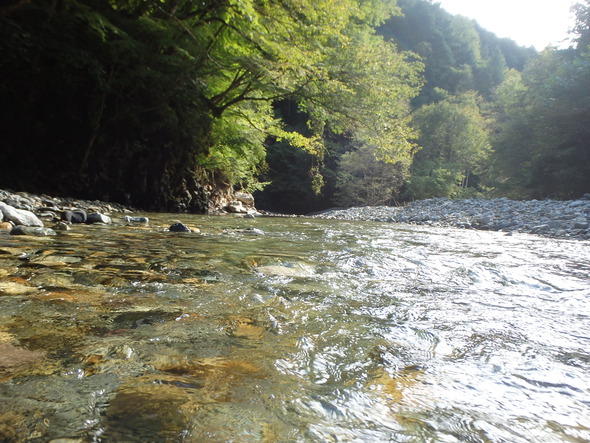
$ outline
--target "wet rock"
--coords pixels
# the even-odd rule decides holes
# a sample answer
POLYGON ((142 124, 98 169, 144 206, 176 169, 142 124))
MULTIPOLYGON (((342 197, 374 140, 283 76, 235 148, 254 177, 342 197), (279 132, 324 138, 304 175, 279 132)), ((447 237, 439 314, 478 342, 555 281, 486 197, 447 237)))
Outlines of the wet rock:
POLYGON ((104 438, 111 441, 178 441, 183 432, 187 429, 192 411, 189 393, 171 383, 143 383, 135 382, 120 387, 106 409, 106 426, 104 438))
POLYGON ((242 233, 252 235, 264 236, 265 234, 265 232, 257 228, 251 227, 241 231, 242 233))
POLYGON ((551 228, 548 224, 544 224, 542 225, 538 225, 533 227, 531 230, 532 233, 545 233, 551 230, 551 228))
POLYGON ((38 291, 37 289, 24 283, 16 281, 4 281, 0 283, 0 296, 16 296, 34 293, 38 291))
POLYGON ((62 213, 62 220, 64 220, 68 222, 76 224, 85 223, 87 219, 87 215, 86 211, 82 210, 72 210, 74 211, 67 210, 62 213))
POLYGON ((52 228, 37 227, 25 226, 20 225, 15 227, 10 231, 10 235, 23 235, 43 237, 44 236, 52 236, 57 234, 52 228))
POLYGON ((169 231, 172 232, 183 232, 188 233, 192 232, 190 228, 184 224, 180 222, 175 223, 169 227, 169 231))
POLYGON ((54 230, 59 231, 66 231, 71 230, 70 226, 66 223, 62 222, 58 222, 53 228, 54 230))
POLYGON ((30 211, 22 209, 18 209, 11 206, 5 203, 0 202, 0 211, 2 212, 5 219, 11 221, 16 225, 30 226, 43 227, 44 225, 42 221, 34 214, 30 211))
POLYGON ((111 224, 112 222, 111 218, 109 216, 99 213, 89 213, 86 219, 86 223, 92 224, 97 223, 107 224, 111 224))
POLYGON ((128 216, 124 216, 124 221, 129 224, 142 224, 146 225, 149 224, 149 219, 148 217, 138 216, 134 217, 128 216))
POLYGON ((41 362, 45 358, 46 353, 42 351, 31 351, 12 344, 4 342, 0 342, 0 379, 9 379, 13 376, 25 373, 32 367, 41 362))

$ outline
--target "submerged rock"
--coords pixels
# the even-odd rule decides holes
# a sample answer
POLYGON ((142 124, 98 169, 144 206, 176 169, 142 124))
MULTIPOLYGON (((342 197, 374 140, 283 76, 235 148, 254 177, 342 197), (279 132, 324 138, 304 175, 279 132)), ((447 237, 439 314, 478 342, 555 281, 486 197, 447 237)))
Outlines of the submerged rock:
POLYGON ((18 235, 41 236, 52 236, 57 234, 52 228, 37 227, 25 226, 20 225, 15 227, 10 231, 10 235, 18 235))

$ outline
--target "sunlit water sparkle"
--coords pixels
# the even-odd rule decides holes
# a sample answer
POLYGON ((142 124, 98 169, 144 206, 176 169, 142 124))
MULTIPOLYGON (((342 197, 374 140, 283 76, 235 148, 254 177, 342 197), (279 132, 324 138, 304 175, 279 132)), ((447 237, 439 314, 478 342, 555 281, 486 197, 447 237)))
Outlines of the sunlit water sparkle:
POLYGON ((164 231, 178 215, 150 213, 151 227, 79 226, 48 239, 0 234, 0 441, 49 441, 65 437, 75 441, 185 441, 282 442, 286 441, 517 442, 590 441, 590 242, 553 240, 533 236, 372 223, 286 218, 239 219, 231 217, 181 216, 186 224, 200 227, 202 234, 176 234, 164 231), (245 231, 251 226, 263 230, 264 237, 245 231))

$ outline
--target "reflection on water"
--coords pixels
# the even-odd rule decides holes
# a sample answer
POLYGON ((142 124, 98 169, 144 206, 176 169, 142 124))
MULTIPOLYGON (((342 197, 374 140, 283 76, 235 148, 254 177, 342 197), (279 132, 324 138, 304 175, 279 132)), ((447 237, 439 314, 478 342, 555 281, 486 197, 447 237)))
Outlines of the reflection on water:
POLYGON ((279 218, 250 220, 185 215, 184 222, 201 229, 201 235, 165 232, 176 216, 152 213, 150 227, 110 226, 78 226, 48 239, 0 234, 0 441, 197 441, 268 442, 301 441, 589 441, 590 437, 590 243, 571 242, 497 233, 420 228, 385 224, 279 218), (253 236, 251 226, 267 233, 253 236))

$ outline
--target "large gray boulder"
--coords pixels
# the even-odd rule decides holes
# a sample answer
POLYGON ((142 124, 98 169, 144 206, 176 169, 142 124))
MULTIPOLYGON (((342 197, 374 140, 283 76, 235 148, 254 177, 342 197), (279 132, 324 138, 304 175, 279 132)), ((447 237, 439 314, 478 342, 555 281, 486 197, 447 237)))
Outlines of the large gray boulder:
POLYGON ((0 202, 0 210, 3 214, 4 218, 12 222, 16 225, 30 226, 37 227, 44 227, 43 223, 35 214, 30 211, 21 209, 17 209, 5 203, 0 202))
POLYGON ((104 214, 98 213, 89 213, 87 216, 86 223, 93 224, 95 223, 110 224, 112 223, 112 219, 108 216, 104 214))

